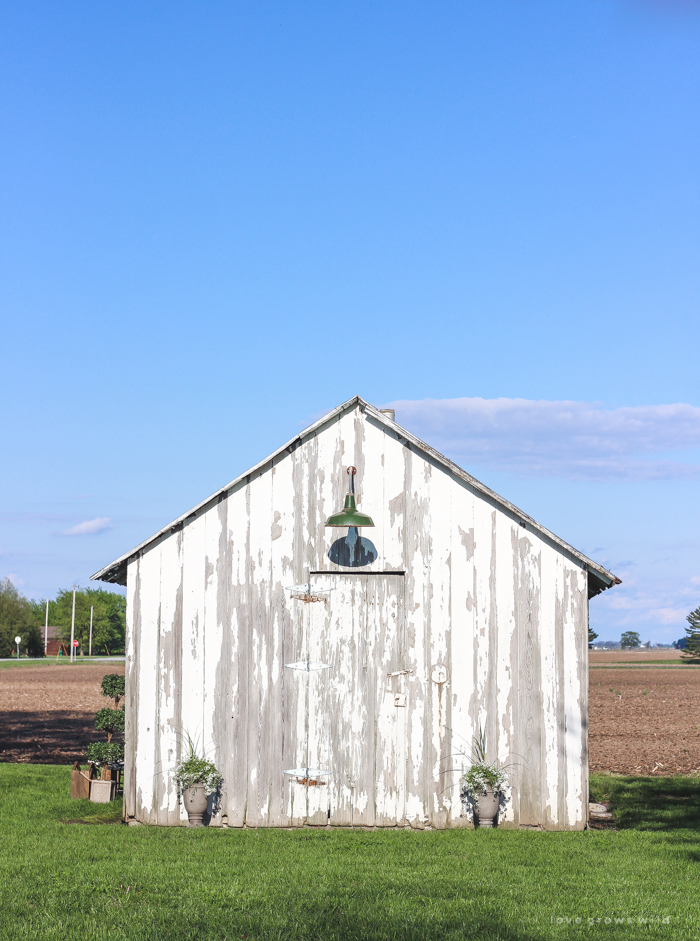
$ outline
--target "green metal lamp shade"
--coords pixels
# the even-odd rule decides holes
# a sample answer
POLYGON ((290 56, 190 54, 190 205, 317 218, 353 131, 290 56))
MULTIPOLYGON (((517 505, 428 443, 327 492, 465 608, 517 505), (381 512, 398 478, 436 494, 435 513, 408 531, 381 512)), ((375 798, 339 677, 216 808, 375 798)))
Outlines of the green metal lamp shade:
POLYGON ((356 507, 355 498, 354 494, 348 493, 345 498, 345 504, 342 511, 329 517, 325 525, 328 527, 374 527, 373 520, 368 516, 358 511, 356 507))

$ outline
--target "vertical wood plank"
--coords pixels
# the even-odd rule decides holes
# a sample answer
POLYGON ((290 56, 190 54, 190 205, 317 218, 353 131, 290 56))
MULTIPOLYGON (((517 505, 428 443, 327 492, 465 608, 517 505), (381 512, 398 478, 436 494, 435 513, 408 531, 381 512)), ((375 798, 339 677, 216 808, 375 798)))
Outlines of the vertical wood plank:
POLYGON ((556 753, 557 766, 556 809, 557 828, 565 826, 567 817, 566 796, 567 792, 566 741, 566 674, 565 643, 567 595, 566 572, 566 564, 560 553, 557 553, 555 572, 555 641, 554 645, 555 663, 555 703, 557 732, 556 753))
POLYGON ((541 660, 541 682, 542 690, 544 767, 543 772, 544 825, 548 828, 555 829, 558 823, 558 733, 557 710, 558 688, 556 641, 556 623, 557 575, 558 553, 548 544, 542 543, 541 599, 541 614, 540 623, 542 655, 541 660))
POLYGON ((294 584, 293 554, 294 542, 295 500, 293 481, 293 463, 290 455, 285 455, 272 469, 271 576, 271 626, 272 660, 270 704, 272 724, 270 735, 271 756, 270 773, 270 826, 290 826, 292 821, 291 784, 283 770, 294 767, 293 736, 296 705, 295 671, 285 668, 285 663, 295 662, 291 593, 287 589, 294 584))
POLYGON ((182 598, 182 531, 172 534, 164 539, 161 545, 161 591, 160 636, 158 678, 159 707, 156 764, 157 823, 165 825, 176 825, 179 821, 179 811, 176 786, 172 776, 180 753, 181 679, 182 598))
POLYGON ((272 639, 270 611, 271 542, 272 506, 272 474, 268 471, 253 478, 249 487, 249 504, 251 543, 249 565, 251 597, 251 645, 249 666, 248 719, 248 755, 249 769, 246 823, 252 826, 269 825, 271 774, 271 739, 272 718, 270 710, 272 675, 272 639))
POLYGON ((429 819, 431 799, 433 792, 431 750, 432 710, 431 706, 429 629, 431 612, 430 547, 431 534, 426 524, 429 514, 431 466, 406 445, 404 449, 405 469, 406 513, 404 536, 404 550, 406 561, 406 626, 408 667, 413 671, 409 676, 407 704, 407 758, 406 819, 413 826, 422 828, 429 819))
POLYGON ((513 560, 516 577, 515 582, 517 634, 517 653, 512 662, 517 664, 517 674, 513 683, 517 699, 515 721, 511 723, 511 733, 518 745, 517 751, 521 756, 519 823, 532 826, 542 824, 545 816, 544 801, 545 762, 542 720, 543 697, 542 692, 542 660, 540 630, 540 592, 541 578, 539 544, 533 547, 533 540, 529 532, 516 524, 512 532, 513 560))
POLYGON ((140 598, 141 620, 139 662, 138 729, 138 744, 136 756, 137 791, 136 795, 137 817, 140 821, 153 824, 157 823, 156 794, 156 780, 162 769, 156 765, 157 758, 156 749, 158 718, 158 674, 159 656, 161 544, 159 540, 143 553, 140 564, 141 586, 140 598))
MULTIPOLYGON (((190 735, 200 750, 210 744, 205 741, 204 702, 204 639, 205 593, 206 514, 202 512, 186 523, 183 530, 183 605, 182 628, 182 679, 180 733, 183 753, 186 747, 186 734, 190 735)), ((186 808, 180 803, 180 821, 187 822, 186 808)))
POLYGON ((320 591, 328 591, 327 600, 316 614, 323 621, 315 651, 315 658, 329 665, 329 669, 306 678, 310 689, 310 701, 315 704, 317 700, 324 702, 327 716, 329 748, 325 765, 331 772, 327 785, 331 825, 348 827, 353 821, 354 770, 352 764, 352 730, 353 708, 350 698, 355 685, 356 657, 354 632, 348 628, 354 615, 352 608, 353 599, 349 580, 338 576, 325 575, 314 578, 314 586, 320 591))
MULTIPOLYGON (((315 671, 298 674, 298 682, 306 686, 308 707, 307 767, 332 771, 332 753, 335 743, 331 744, 332 726, 328 693, 329 671, 315 671)), ((326 606, 323 602, 311 602, 304 605, 308 628, 308 654, 310 662, 328 662, 330 647, 327 629, 326 606)), ((329 816, 330 789, 333 782, 331 776, 322 776, 317 784, 307 786, 307 822, 311 825, 327 825, 329 816)), ((312 585, 319 585, 319 576, 312 578, 312 585)), ((322 577, 324 583, 328 580, 322 577)))
POLYGON ((217 629, 220 634, 219 662, 213 667, 217 717, 214 734, 216 746, 217 766, 224 778, 221 787, 214 823, 218 825, 224 823, 228 824, 228 807, 227 791, 230 786, 227 763, 230 759, 229 736, 232 723, 232 620, 230 604, 230 596, 232 565, 228 521, 229 493, 220 495, 217 505, 219 544, 215 565, 215 577, 217 581, 217 629))
MULTIPOLYGON (((470 758, 473 740, 481 731, 486 730, 493 746, 494 737, 488 726, 488 680, 497 652, 493 645, 495 625, 498 615, 495 586, 495 554, 496 510, 491 503, 476 495, 474 501, 473 585, 474 603, 473 613, 474 625, 473 631, 472 686, 469 709, 474 734, 468 745, 470 758)), ((517 801, 517 788, 512 788, 511 799, 517 801)))
POLYGON ((431 756, 426 781, 426 795, 430 802, 428 811, 432 827, 441 828, 446 827, 451 795, 445 788, 445 778, 452 761, 451 734, 451 708, 448 695, 448 683, 452 678, 449 651, 451 640, 451 593, 452 589, 451 568, 452 558, 451 529, 453 482, 450 476, 433 464, 429 478, 429 496, 427 512, 423 524, 429 534, 430 564, 430 613, 428 645, 429 651, 427 664, 431 719, 429 747, 425 752, 431 756), (445 683, 434 682, 433 670, 444 666, 447 678, 445 683))
MULTIPOLYGON (((222 659, 224 651, 224 633, 229 630, 225 615, 226 601, 219 593, 227 589, 226 581, 220 578, 220 563, 222 555, 226 557, 227 500, 223 497, 205 511, 204 544, 204 611, 202 652, 203 660, 203 723, 202 736, 204 751, 222 773, 225 765, 225 735, 223 726, 227 719, 227 705, 225 691, 227 679, 222 671, 222 659)), ((221 826, 221 807, 215 809, 211 801, 209 810, 214 812, 209 825, 221 826)))
MULTIPOLYGON (((308 456, 304 445, 292 453, 292 482, 294 497, 294 523, 292 564, 293 574, 292 585, 300 585, 308 582, 310 569, 307 547, 308 512, 306 506, 305 494, 308 483, 308 456)), ((290 743, 291 761, 286 765, 287 769, 306 767, 308 763, 308 684, 293 674, 288 681, 292 690, 290 705, 290 743)), ((307 606, 301 601, 289 599, 292 624, 289 663, 308 659, 309 627, 307 606)), ((306 823, 308 811, 307 788, 298 784, 294 776, 287 776, 291 825, 300 827, 306 823)))
POLYGON ((476 603, 474 593, 474 498, 470 488, 456 484, 452 497, 451 532, 451 631, 447 694, 450 705, 450 739, 452 772, 446 771, 443 784, 450 801, 450 825, 459 826, 469 824, 468 805, 463 806, 460 797, 460 775, 468 769, 472 742, 476 731, 469 710, 473 689, 474 651, 474 615, 476 603))
POLYGON ((580 566, 568 559, 566 578, 568 601, 566 608, 564 638, 564 653, 566 684, 565 690, 566 742, 566 774, 567 782, 566 805, 566 827, 572 829, 581 829, 585 824, 587 815, 583 803, 585 783, 585 774, 582 762, 582 740, 584 736, 584 724, 586 713, 587 677, 582 670, 586 655, 582 649, 584 631, 587 639, 585 608, 587 601, 586 578, 580 566))
POLYGON ((242 483, 229 493, 227 504, 228 541, 231 567, 228 604, 230 628, 230 675, 229 682, 230 710, 227 714, 228 724, 228 760, 226 764, 226 784, 224 809, 230 826, 241 827, 245 824, 248 787, 248 702, 250 643, 249 566, 250 534, 248 508, 248 484, 242 483))
POLYGON ((405 468, 404 449, 393 432, 384 431, 383 468, 383 495, 382 512, 383 534, 382 538, 383 554, 382 564, 379 568, 386 571, 404 571, 406 567, 404 536, 404 523, 406 511, 406 495, 404 485, 405 468))
POLYGON ((589 802, 590 798, 589 783, 589 756, 588 743, 589 721, 589 641, 588 637, 589 617, 588 572, 582 569, 580 577, 581 581, 580 586, 579 621, 577 628, 577 659, 579 688, 581 692, 581 735, 580 752, 578 756, 582 777, 579 815, 577 817, 577 827, 585 827, 589 818, 589 802))
POLYGON ((373 518, 374 527, 359 530, 358 535, 373 546, 376 554, 374 559, 362 568, 372 571, 383 571, 388 567, 386 561, 385 529, 388 521, 385 504, 385 475, 384 458, 385 436, 384 431, 364 415, 359 415, 358 420, 358 429, 356 433, 356 452, 359 463, 357 479, 358 500, 357 506, 373 518))
POLYGON ((125 655, 125 755, 123 796, 125 819, 134 818, 137 812, 136 795, 136 761, 139 728, 138 722, 139 677, 141 619, 140 596, 141 588, 140 579, 140 555, 128 562, 127 575, 127 599, 125 655))

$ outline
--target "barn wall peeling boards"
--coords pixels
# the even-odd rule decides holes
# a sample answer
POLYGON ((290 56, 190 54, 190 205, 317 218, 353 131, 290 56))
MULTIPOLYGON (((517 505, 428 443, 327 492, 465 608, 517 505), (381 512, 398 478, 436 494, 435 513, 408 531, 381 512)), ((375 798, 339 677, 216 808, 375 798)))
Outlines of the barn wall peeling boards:
POLYGON ((460 796, 459 779, 479 728, 486 728, 489 755, 509 765, 511 783, 499 817, 501 825, 577 829, 586 824, 588 795, 587 722, 587 622, 590 569, 578 554, 415 441, 360 400, 351 400, 275 456, 131 555, 125 563, 127 590, 125 814, 147 824, 172 825, 187 822, 172 779, 185 731, 201 742, 224 775, 222 801, 211 825, 248 826, 334 825, 452 827, 471 825, 471 807, 460 796), (363 565, 348 566, 346 530, 324 527, 325 519, 343 505, 349 464, 357 467, 357 503, 376 523, 360 532, 363 565), (314 602, 296 599, 289 588, 309 583, 314 602), (308 672, 284 664, 309 662, 326 666, 308 672), (290 769, 313 769, 320 774, 289 775, 290 769))

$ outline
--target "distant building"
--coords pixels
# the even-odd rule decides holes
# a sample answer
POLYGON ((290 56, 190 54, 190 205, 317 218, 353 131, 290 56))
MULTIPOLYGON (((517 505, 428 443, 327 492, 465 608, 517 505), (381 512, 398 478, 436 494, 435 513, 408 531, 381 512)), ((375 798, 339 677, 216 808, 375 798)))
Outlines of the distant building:
POLYGON ((63 629, 58 626, 53 626, 49 625, 48 630, 48 643, 45 652, 45 656, 58 656, 61 650, 65 656, 68 652, 68 647, 61 639, 61 630, 63 629))

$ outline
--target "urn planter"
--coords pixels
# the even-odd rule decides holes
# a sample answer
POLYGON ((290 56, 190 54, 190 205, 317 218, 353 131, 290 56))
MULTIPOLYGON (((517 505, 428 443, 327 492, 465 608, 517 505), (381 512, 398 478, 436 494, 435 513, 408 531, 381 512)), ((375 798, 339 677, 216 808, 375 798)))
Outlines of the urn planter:
POLYGON ((207 809, 208 801, 208 797, 203 784, 199 784, 183 789, 182 794, 183 803, 188 814, 189 823, 189 827, 200 827, 204 826, 204 815, 207 809))
POLYGON ((479 828, 494 828, 499 808, 500 792, 495 792, 489 785, 483 792, 475 794, 473 798, 475 814, 477 819, 479 828))
POLYGON ((492 829, 496 824, 500 800, 508 779, 506 768, 497 760, 487 760, 486 731, 480 727, 472 746, 472 761, 469 768, 460 779, 462 799, 470 798, 473 805, 475 826, 492 829))
POLYGON ((212 799, 212 814, 216 809, 223 778, 212 762, 199 752, 197 743, 185 730, 184 737, 184 756, 176 763, 174 781, 188 815, 190 827, 203 827, 210 796, 214 795, 212 799))

